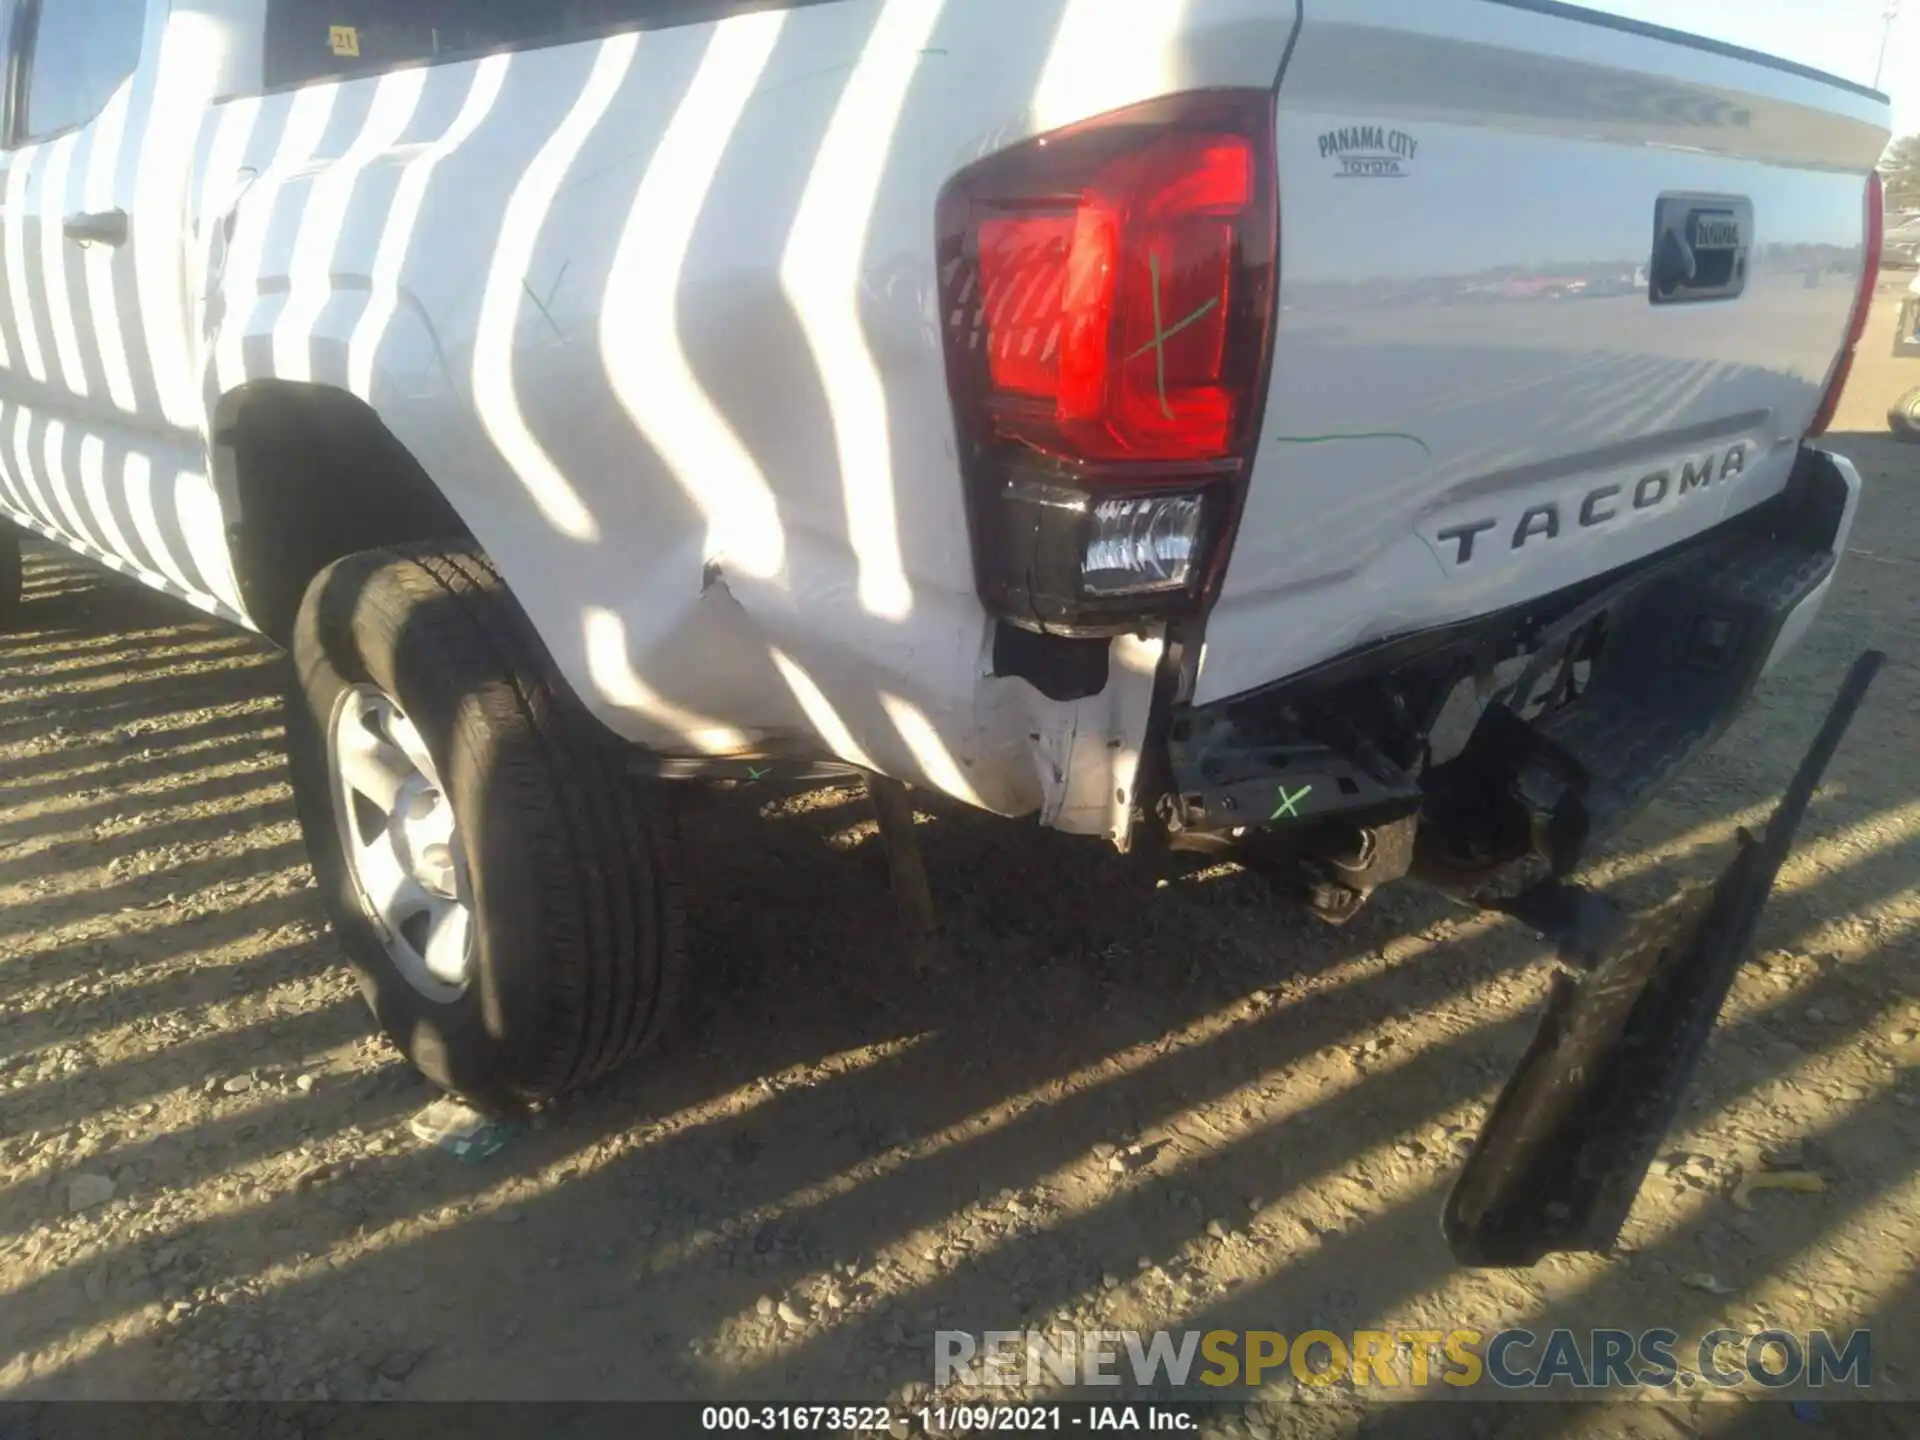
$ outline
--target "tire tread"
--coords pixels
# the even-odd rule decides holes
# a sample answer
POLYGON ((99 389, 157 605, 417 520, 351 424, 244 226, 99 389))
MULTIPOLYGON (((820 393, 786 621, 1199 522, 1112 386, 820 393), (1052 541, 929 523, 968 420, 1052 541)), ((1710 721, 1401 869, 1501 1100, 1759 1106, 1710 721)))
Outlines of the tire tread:
POLYGON ((544 969, 539 975, 538 1058, 526 1073, 509 1078, 513 1103, 537 1102, 579 1087, 643 1052, 659 1038, 673 1009, 683 964, 685 910, 672 811, 624 770, 621 746, 565 687, 535 630, 487 556, 470 546, 403 545, 348 558, 403 595, 405 647, 424 647, 452 674, 487 678, 460 698, 457 725, 474 727, 493 763, 488 781, 503 793, 535 863, 544 969))

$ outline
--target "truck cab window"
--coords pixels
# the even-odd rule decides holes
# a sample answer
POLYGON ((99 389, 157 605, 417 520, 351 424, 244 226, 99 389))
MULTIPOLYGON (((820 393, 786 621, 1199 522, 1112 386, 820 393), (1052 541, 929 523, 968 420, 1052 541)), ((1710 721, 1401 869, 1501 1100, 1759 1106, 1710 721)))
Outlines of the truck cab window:
POLYGON ((138 66, 146 17, 146 0, 40 0, 24 69, 25 91, 23 139, 40 139, 85 123, 95 116, 138 66))
POLYGON ((704 6, 684 0, 556 0, 538 4, 523 0, 272 0, 267 29, 265 81, 269 90, 345 75, 367 73, 423 61, 460 58, 499 49, 520 48, 584 39, 665 17, 694 18, 723 5, 704 6))

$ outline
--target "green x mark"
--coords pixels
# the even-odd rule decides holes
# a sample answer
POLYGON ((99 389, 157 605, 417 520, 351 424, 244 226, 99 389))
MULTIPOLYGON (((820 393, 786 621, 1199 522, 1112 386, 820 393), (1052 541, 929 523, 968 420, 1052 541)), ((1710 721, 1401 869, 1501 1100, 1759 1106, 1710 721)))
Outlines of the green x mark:
POLYGON ((1290 795, 1285 785, 1278 786, 1279 804, 1269 821, 1276 821, 1282 818, 1300 818, 1297 806, 1311 795, 1313 790, 1313 785, 1304 786, 1296 793, 1290 795))
POLYGON ((1165 370, 1165 342, 1209 314, 1219 303, 1217 298, 1210 298, 1191 313, 1169 327, 1164 325, 1161 306, 1161 281, 1158 253, 1149 251, 1154 333, 1153 337, 1125 357, 1122 363, 1129 363, 1150 349, 1155 350, 1156 378, 1160 407, 1165 418, 1174 419, 1174 413, 1168 400, 1165 370))

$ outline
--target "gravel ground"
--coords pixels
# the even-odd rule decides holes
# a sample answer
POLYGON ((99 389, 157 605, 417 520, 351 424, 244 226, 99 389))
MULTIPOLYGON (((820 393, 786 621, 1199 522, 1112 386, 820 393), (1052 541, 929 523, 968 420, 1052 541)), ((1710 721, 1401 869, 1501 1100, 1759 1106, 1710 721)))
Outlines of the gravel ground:
MULTIPOLYGON (((1533 938, 1404 888, 1339 932, 1273 907, 1259 883, 1228 868, 1162 884, 1097 847, 930 803, 925 843, 953 940, 945 969, 924 974, 901 959, 872 823, 850 789, 721 797, 689 818, 702 985, 688 1039, 655 1062, 537 1118, 488 1159, 469 1164, 414 1139, 406 1122, 433 1097, 371 1028, 312 894, 284 781, 274 656, 250 640, 42 550, 32 564, 30 625, 0 648, 0 1394, 16 1398, 877 1398, 925 1389, 937 1328, 1502 1328, 1875 1328, 1876 1397, 1919 1398, 1920 1118, 1920 893, 1919 450, 1885 438, 1885 406, 1920 373, 1886 359, 1891 303, 1881 306, 1835 440, 1874 482, 1827 616, 1729 737, 1594 867, 1608 882, 1648 900, 1725 862, 1734 826, 1763 818, 1855 652, 1877 644, 1893 657, 1815 807, 1689 1105, 1613 1259, 1562 1258, 1528 1272, 1463 1273, 1450 1265, 1435 1218, 1463 1148, 1529 1035, 1549 969, 1533 938), (1823 1193, 1732 1194, 1768 1155, 1820 1174, 1823 1193)), ((1758 1418, 1681 1393, 1604 1421, 1622 1434, 1756 1433, 1758 1418)), ((1213 1428, 1256 1437, 1359 1419, 1358 1402, 1339 1388, 1213 1428)), ((1528 1409, 1479 1433, 1588 1434, 1584 1411, 1528 1409)), ((1413 1435, 1415 1412, 1378 1412, 1371 1428, 1413 1435)))

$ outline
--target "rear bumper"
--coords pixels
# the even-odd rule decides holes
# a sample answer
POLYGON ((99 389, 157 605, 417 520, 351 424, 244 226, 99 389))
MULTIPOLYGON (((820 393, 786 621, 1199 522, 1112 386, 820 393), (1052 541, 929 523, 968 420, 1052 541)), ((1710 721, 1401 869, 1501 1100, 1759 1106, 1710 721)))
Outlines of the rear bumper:
POLYGON ((1196 839, 1273 835, 1331 825, 1369 827, 1417 815, 1425 876, 1476 897, 1522 889, 1545 873, 1563 875, 1725 731, 1763 674, 1796 646, 1823 605, 1859 505, 1860 477, 1846 459, 1806 448, 1782 494, 1681 548, 1510 611, 1353 652, 1288 682, 1206 706, 1177 708, 1168 727, 1169 827, 1196 839), (1526 677, 1486 707, 1458 758, 1429 765, 1433 723, 1446 696, 1496 661, 1531 655, 1526 677), (1587 669, 1576 693, 1534 714, 1526 692, 1574 657, 1587 669))
POLYGON ((1558 1250, 1610 1251, 1700 1059, 1807 803, 1884 656, 1862 656, 1760 841, 1741 831, 1737 856, 1714 887, 1638 916, 1565 878, 1587 851, 1723 733, 1763 675, 1795 648, 1824 604, 1857 514, 1862 481, 1846 459, 1804 448, 1781 495, 1684 547, 1515 611, 1347 656, 1311 675, 1226 702, 1176 711, 1169 727, 1170 807, 1201 849, 1210 837, 1250 856, 1306 856, 1309 904, 1337 922, 1375 885, 1408 872, 1521 921, 1555 943, 1560 960, 1541 1027, 1485 1124, 1442 1215, 1454 1256, 1467 1265, 1529 1265, 1558 1250), (1457 759, 1429 764, 1435 700, 1507 660, 1520 672, 1483 710, 1457 759))
POLYGON ((1840 487, 1840 511, 1833 534, 1827 545, 1835 559, 1834 567, 1812 592, 1790 610, 1783 623, 1766 661, 1763 673, 1769 673, 1796 648, 1823 608, 1830 592, 1840 563, 1845 556, 1860 502, 1862 481, 1857 469, 1846 457, 1825 452, 1812 452, 1819 454, 1829 474, 1828 484, 1840 487))

